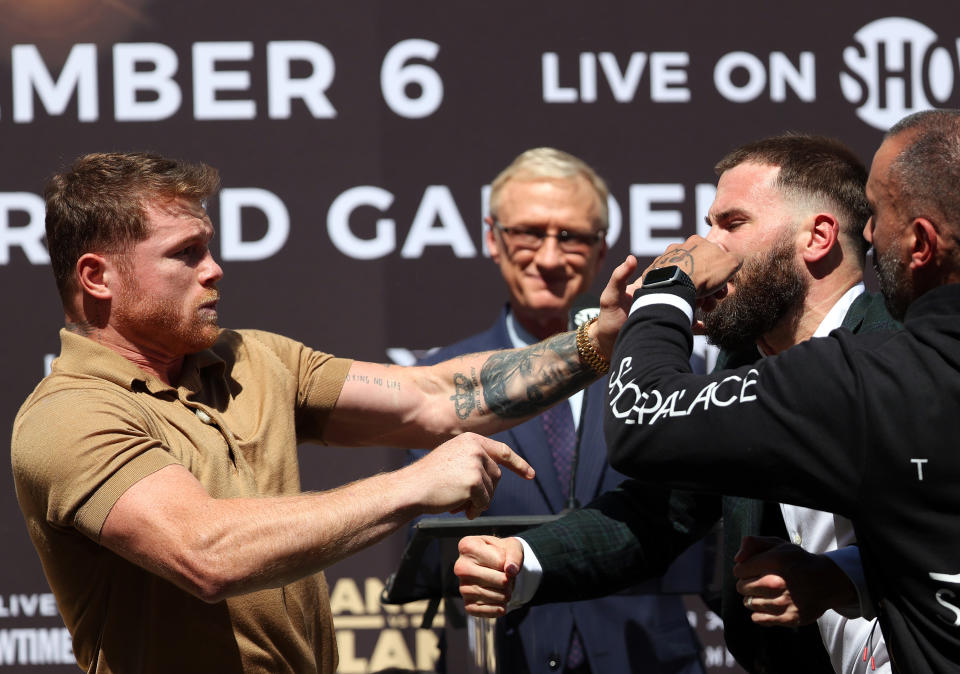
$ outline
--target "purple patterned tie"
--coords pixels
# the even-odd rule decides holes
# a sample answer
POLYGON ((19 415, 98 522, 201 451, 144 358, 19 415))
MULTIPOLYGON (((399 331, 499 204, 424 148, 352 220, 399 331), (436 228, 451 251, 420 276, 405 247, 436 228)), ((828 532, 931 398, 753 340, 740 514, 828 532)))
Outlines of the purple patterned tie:
MULTIPOLYGON (((548 447, 551 452, 561 491, 566 499, 569 495, 569 490, 576 436, 571 407, 568 402, 562 402, 545 411, 541 417, 548 447)), ((584 663, 584 656, 581 639, 577 630, 574 626, 566 658, 566 669, 575 669, 584 663)))
POLYGON ((568 490, 571 476, 574 448, 576 440, 576 431, 574 427, 571 406, 566 402, 561 402, 543 413, 541 417, 548 447, 551 452, 561 491, 565 498, 569 496, 568 490))

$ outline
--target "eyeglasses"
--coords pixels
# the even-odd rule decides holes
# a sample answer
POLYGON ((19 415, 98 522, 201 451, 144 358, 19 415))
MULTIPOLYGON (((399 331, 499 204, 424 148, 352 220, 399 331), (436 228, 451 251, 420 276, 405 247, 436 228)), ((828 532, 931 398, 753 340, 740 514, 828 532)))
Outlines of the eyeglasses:
POLYGON ((508 242, 516 249, 535 250, 539 249, 546 238, 555 238, 561 250, 566 253, 587 255, 595 245, 602 241, 605 235, 605 230, 590 232, 577 232, 561 229, 552 234, 544 228, 532 227, 508 227, 495 223, 494 228, 500 231, 508 242))

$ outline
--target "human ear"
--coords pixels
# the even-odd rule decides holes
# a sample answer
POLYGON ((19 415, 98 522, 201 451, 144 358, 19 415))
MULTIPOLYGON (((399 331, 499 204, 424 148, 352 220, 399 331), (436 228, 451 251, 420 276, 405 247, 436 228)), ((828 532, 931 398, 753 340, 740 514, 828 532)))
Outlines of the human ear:
POLYGON ((77 285, 83 293, 97 299, 109 300, 112 296, 109 279, 113 274, 109 264, 104 256, 92 253, 86 253, 79 258, 76 264, 76 275, 77 285))
POLYGON ((910 234, 912 238, 910 250, 910 268, 918 269, 934 263, 936 259, 939 243, 936 226, 929 220, 925 218, 915 218, 911 224, 910 234))
POLYGON ((500 258, 500 253, 497 238, 494 232, 494 219, 490 216, 488 216, 483 219, 487 226, 484 234, 487 247, 491 258, 495 263, 499 264, 500 258))
POLYGON ((819 213, 814 216, 812 221, 804 231, 802 242, 803 248, 802 255, 805 262, 815 262, 824 258, 835 248, 839 235, 839 224, 836 217, 829 213, 819 213))

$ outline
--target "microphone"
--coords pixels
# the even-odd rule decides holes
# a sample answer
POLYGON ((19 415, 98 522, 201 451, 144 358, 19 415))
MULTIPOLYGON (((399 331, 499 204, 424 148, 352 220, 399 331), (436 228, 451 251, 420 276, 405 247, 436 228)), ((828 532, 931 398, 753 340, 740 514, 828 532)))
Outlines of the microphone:
MULTIPOLYGON (((573 452, 571 473, 568 488, 568 496, 565 510, 579 509, 580 504, 575 495, 576 477, 580 450, 585 422, 589 387, 585 387, 582 392, 579 420, 577 427, 575 446, 573 452)), ((569 323, 570 329, 575 330, 593 318, 599 316, 600 310, 598 297, 588 293, 584 293, 575 298, 570 310, 569 323)))

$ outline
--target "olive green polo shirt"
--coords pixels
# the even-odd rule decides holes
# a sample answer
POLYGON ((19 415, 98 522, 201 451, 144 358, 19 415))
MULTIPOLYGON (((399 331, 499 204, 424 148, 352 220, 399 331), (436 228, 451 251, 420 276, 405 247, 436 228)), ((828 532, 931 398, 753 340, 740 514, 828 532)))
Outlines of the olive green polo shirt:
POLYGON ((117 498, 140 479, 170 464, 185 465, 214 498, 293 494, 300 492, 297 443, 322 441, 324 425, 335 404, 352 361, 317 352, 284 337, 260 331, 222 331, 213 347, 185 359, 178 387, 171 387, 94 340, 61 330, 62 350, 51 371, 21 407, 12 430, 12 462, 17 495, 31 536, 65 622, 72 635, 77 661, 86 670, 100 672, 335 672, 337 658, 326 583, 321 573, 288 585, 207 604, 98 545, 102 525, 117 498))

